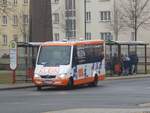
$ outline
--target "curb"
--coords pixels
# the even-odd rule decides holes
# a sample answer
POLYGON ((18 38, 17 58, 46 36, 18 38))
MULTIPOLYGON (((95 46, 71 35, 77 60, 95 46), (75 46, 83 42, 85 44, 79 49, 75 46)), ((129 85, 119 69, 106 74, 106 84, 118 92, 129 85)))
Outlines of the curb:
POLYGON ((21 89, 32 88, 36 86, 33 85, 29 85, 31 86, 20 86, 8 87, 0 88, 0 91, 9 90, 21 89))
POLYGON ((131 79, 144 78, 150 78, 150 75, 139 75, 141 76, 137 75, 128 75, 130 76, 126 76, 112 77, 106 77, 105 81, 106 80, 120 80, 131 79))

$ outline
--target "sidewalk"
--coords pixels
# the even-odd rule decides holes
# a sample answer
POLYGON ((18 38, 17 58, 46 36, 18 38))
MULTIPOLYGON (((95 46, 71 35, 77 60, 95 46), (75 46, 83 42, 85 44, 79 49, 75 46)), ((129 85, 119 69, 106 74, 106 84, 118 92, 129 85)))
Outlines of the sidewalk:
MULTIPOLYGON (((4 90, 19 89, 28 88, 35 87, 33 83, 18 83, 14 84, 0 84, 0 90, 4 90)), ((115 77, 107 77, 106 80, 119 80, 130 79, 141 78, 145 78, 149 77, 150 79, 150 74, 145 75, 143 74, 139 74, 137 75, 133 75, 125 76, 121 76, 117 77, 119 76, 115 77)))
POLYGON ((94 108, 88 109, 90 108, 83 108, 85 109, 81 108, 83 109, 72 109, 66 110, 56 111, 44 112, 47 113, 150 113, 150 108, 136 109, 115 109, 105 108, 107 109, 101 108, 94 108))
POLYGON ((7 90, 18 89, 29 88, 34 87, 34 84, 32 83, 17 83, 15 84, 0 84, 0 90, 7 90))
POLYGON ((139 74, 135 75, 122 76, 108 77, 105 79, 108 80, 117 80, 130 79, 141 78, 145 78, 150 77, 150 74, 139 74))

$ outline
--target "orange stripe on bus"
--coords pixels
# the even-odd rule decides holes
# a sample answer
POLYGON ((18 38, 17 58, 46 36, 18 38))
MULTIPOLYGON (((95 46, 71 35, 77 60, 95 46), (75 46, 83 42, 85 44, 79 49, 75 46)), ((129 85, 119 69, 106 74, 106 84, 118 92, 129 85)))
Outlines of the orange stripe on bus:
POLYGON ((72 46, 74 44, 70 43, 58 43, 52 42, 50 43, 44 44, 41 46, 72 46))
MULTIPOLYGON (((94 81, 94 77, 88 77, 86 78, 81 79, 77 80, 74 80, 74 85, 78 85, 92 82, 94 81)), ((98 80, 104 80, 105 78, 105 76, 103 75, 99 75, 98 78, 98 80)))
POLYGON ((99 80, 105 80, 105 75, 99 75, 99 80))
POLYGON ((82 84, 89 83, 95 80, 94 79, 93 77, 89 77, 87 78, 76 80, 74 80, 74 85, 78 85, 82 84))
MULTIPOLYGON (((76 80, 74 80, 74 85, 79 85, 89 83, 94 81, 94 77, 89 77, 85 78, 76 80)), ((54 80, 54 84, 51 85, 55 85, 58 86, 56 85, 60 86, 58 85, 66 86, 68 83, 68 79, 62 79, 58 80, 54 80), (57 82, 61 82, 59 84, 55 83, 57 82)), ((37 85, 42 85, 40 86, 44 85, 44 80, 38 79, 34 79, 34 84, 37 85)), ((105 78, 105 76, 103 75, 99 75, 98 78, 98 80, 104 80, 105 78)))
POLYGON ((41 45, 44 46, 74 46, 87 45, 95 45, 102 44, 105 42, 101 40, 96 40, 98 41, 86 41, 72 42, 47 42, 41 45))
POLYGON ((85 41, 81 42, 78 42, 73 45, 79 46, 82 45, 94 45, 103 44, 105 42, 103 41, 85 41))

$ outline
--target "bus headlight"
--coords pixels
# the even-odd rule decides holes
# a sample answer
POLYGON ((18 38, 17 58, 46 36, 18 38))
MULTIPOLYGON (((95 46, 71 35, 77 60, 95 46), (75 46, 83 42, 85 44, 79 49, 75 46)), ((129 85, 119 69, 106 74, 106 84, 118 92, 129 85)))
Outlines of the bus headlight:
POLYGON ((60 77, 63 78, 67 75, 65 74, 61 74, 60 77))
POLYGON ((34 78, 39 78, 41 77, 37 74, 34 74, 34 78))
POLYGON ((64 78, 68 78, 68 75, 66 74, 61 74, 60 77, 61 78, 66 79, 64 78))

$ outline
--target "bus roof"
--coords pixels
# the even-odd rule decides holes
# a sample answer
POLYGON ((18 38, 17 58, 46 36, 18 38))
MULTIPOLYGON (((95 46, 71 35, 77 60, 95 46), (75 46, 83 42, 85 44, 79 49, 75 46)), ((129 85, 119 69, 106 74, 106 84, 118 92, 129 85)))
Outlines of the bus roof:
POLYGON ((45 42, 41 45, 44 46, 74 46, 87 45, 93 45, 102 44, 105 42, 102 40, 85 40, 83 41, 55 41, 45 42))

